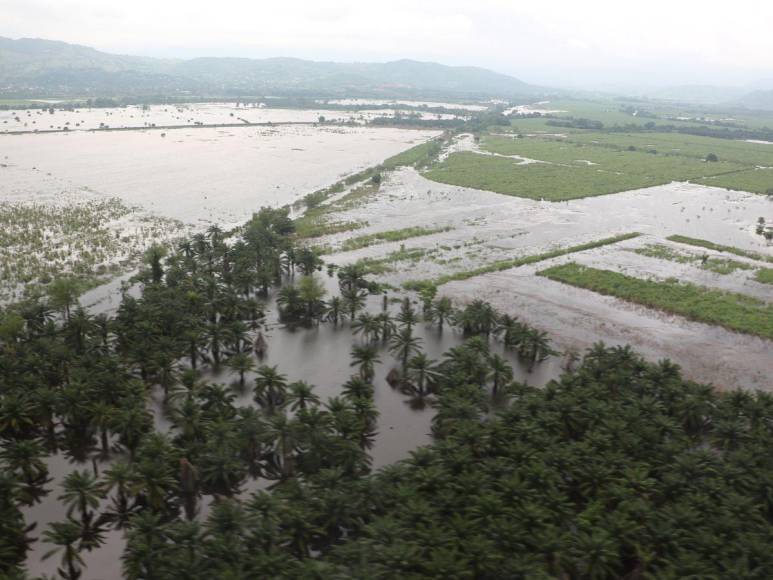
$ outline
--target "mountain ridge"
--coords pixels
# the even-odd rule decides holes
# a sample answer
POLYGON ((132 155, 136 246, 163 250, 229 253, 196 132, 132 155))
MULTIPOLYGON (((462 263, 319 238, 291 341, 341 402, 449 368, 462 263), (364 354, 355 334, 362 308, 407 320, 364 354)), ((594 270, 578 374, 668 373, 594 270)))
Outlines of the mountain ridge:
POLYGON ((407 58, 383 63, 314 61, 290 57, 256 59, 240 57, 200 57, 189 59, 167 59, 111 54, 87 46, 46 39, 13 39, 0 37, 0 94, 16 96, 106 96, 190 93, 195 94, 275 94, 291 96, 343 96, 420 97, 446 96, 459 98, 525 96, 542 94, 545 90, 510 76, 479 67, 446 65, 407 58))

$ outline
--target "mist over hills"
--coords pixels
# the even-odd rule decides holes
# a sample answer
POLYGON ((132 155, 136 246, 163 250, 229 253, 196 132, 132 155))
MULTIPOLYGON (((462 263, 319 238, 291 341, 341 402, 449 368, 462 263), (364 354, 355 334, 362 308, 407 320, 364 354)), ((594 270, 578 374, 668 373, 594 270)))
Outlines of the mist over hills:
POLYGON ((548 91, 510 76, 475 67, 460 67, 410 60, 402 60, 384 63, 350 63, 318 62, 292 58, 249 59, 245 58, 196 58, 188 60, 164 59, 109 54, 89 47, 41 39, 11 39, 0 37, 0 94, 11 97, 46 96, 109 96, 175 94, 208 95, 254 95, 400 97, 455 97, 459 98, 535 96, 548 91))

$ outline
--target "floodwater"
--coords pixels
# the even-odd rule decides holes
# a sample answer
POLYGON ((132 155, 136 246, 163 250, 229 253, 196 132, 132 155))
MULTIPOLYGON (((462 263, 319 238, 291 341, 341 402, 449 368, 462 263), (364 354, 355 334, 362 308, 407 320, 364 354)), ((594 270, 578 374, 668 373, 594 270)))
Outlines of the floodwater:
MULTIPOLYGON (((393 117, 398 114, 417 115, 422 119, 454 119, 457 115, 409 110, 399 107, 410 102, 393 102, 394 109, 359 110, 355 111, 316 109, 286 109, 261 106, 237 106, 233 103, 209 103, 178 105, 131 106, 108 108, 77 108, 71 111, 55 109, 53 113, 43 109, 13 110, 0 110, 0 133, 24 132, 81 131, 87 130, 168 127, 300 123, 313 124, 324 118, 325 123, 350 123, 363 124, 377 117, 393 117)), ((460 105, 457 109, 470 109, 460 105)))
POLYGON ((158 215, 180 220, 186 223, 215 222, 225 225, 241 224, 263 205, 287 205, 305 194, 337 181, 341 176, 375 164, 437 134, 433 131, 356 127, 323 127, 285 125, 274 127, 198 128, 117 132, 81 132, 0 136, 0 198, 1 202, 12 195, 16 201, 27 192, 31 201, 47 189, 56 193, 87 189, 108 197, 118 197, 131 205, 138 205, 158 215))
POLYGON ((483 111, 489 107, 485 104, 465 104, 441 102, 403 100, 374 99, 341 99, 319 100, 317 102, 323 105, 327 103, 345 106, 369 106, 367 105, 381 106, 386 105, 437 108, 442 108, 452 110, 483 111))
MULTIPOLYGON (((269 308, 267 337, 268 351, 259 364, 276 365, 289 381, 305 380, 316 387, 316 393, 322 400, 339 395, 343 384, 355 371, 349 366, 351 347, 362 339, 353 335, 348 322, 336 328, 327 323, 311 328, 290 329, 277 322, 275 302, 271 300, 267 303, 269 308)), ((431 406, 418 406, 398 390, 389 386, 385 379, 388 372, 398 365, 384 344, 380 349, 381 362, 376 365, 374 383, 376 405, 380 414, 374 444, 370 451, 374 470, 405 458, 411 451, 430 442, 431 421, 434 412, 431 406)), ((91 463, 77 465, 58 455, 49 459, 47 463, 54 480, 49 486, 55 489, 39 504, 24 511, 28 522, 38 521, 36 535, 41 534, 50 521, 61 521, 65 516, 64 507, 57 500, 59 482, 73 469, 91 469, 91 463)), ((99 549, 82 555, 86 564, 82 580, 110 580, 120 577, 120 557, 126 541, 121 532, 111 531, 106 537, 106 544, 99 549)), ((507 358, 513 368, 516 380, 539 386, 560 374, 560 359, 555 357, 538 365, 531 374, 511 353, 504 351, 500 343, 491 341, 491 350, 507 358)), ((422 348, 431 359, 440 360, 447 350, 462 343, 463 335, 448 327, 442 332, 421 322, 415 328, 415 335, 422 339, 422 348)), ((109 285, 92 291, 80 299, 93 312, 113 312, 119 304, 116 294, 121 285, 118 280, 109 285)), ((26 562, 31 575, 55 574, 58 557, 43 561, 42 556, 51 547, 41 541, 34 544, 26 562)), ((151 405, 158 430, 167 431, 170 424, 163 414, 160 393, 156 392, 151 405)), ((217 374, 206 376, 206 380, 232 386, 239 393, 236 374, 224 369, 217 374)), ((238 394, 236 405, 253 405, 251 388, 254 373, 246 376, 246 391, 238 394)), ((366 309, 374 313, 381 312, 382 296, 370 296, 366 309)), ((244 483, 242 497, 266 484, 262 480, 244 483)), ((319 274, 331 294, 337 293, 337 279, 319 274)), ((210 498, 204 497, 200 517, 205 516, 210 498)), ((395 315, 400 306, 392 303, 390 309, 395 315)), ((101 472, 108 464, 100 464, 101 472)))
MULTIPOLYGON (((554 264, 572 261, 646 278, 676 277, 702 285, 746 294, 769 302, 773 301, 773 287, 753 281, 753 269, 722 276, 692 265, 641 257, 624 250, 652 243, 670 244, 664 239, 673 233, 700 238, 773 256, 773 248, 754 232, 757 216, 770 214, 770 203, 764 196, 687 183, 677 183, 621 193, 556 203, 536 201, 429 181, 413 169, 402 169, 383 181, 380 193, 361 207, 337 215, 336 219, 368 221, 367 228, 318 240, 336 249, 347 237, 407 227, 451 228, 439 233, 330 255, 327 260, 343 264, 366 258, 380 259, 401 248, 426 250, 424 260, 398 262, 385 279, 396 286, 409 280, 429 279, 458 271, 466 271, 494 261, 532 255, 638 230, 647 236, 614 245, 443 285, 439 292, 462 303, 481 298, 541 329, 548 331, 560 348, 586 349, 599 339, 612 344, 629 344, 653 361, 668 357, 681 364, 687 377, 723 388, 773 389, 770 376, 773 345, 771 341, 672 316, 535 276, 535 272, 554 264)), ((704 252, 699 249, 681 246, 682 251, 704 252)), ((734 255, 722 255, 740 261, 746 261, 734 255)))

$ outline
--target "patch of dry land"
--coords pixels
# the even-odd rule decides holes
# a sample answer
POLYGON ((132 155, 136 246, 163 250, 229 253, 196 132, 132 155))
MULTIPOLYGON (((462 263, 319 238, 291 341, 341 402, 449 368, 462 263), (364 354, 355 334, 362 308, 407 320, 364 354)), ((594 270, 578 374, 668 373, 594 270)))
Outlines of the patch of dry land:
MULTIPOLYGON (((648 280, 683 283, 749 296, 764 308, 773 302, 773 287, 758 280, 757 273, 771 266, 764 258, 773 258, 773 250, 753 229, 758 216, 770 215, 771 203, 764 196, 683 182, 559 202, 539 201, 431 181, 413 167, 401 167, 384 175, 380 186, 348 203, 331 206, 331 223, 358 224, 358 228, 314 238, 308 242, 324 249, 328 261, 339 265, 362 261, 381 282, 416 290, 428 284, 439 285, 439 293, 462 303, 479 298, 551 334, 560 348, 584 350, 600 340, 610 344, 629 344, 650 359, 670 358, 679 363, 690 378, 725 388, 772 389, 773 342, 761 335, 745 334, 548 279, 536 274, 549 267, 570 262, 648 280), (675 233, 757 253, 759 260, 666 240, 675 233)), ((456 141, 451 150, 477 151, 475 143, 456 141)))

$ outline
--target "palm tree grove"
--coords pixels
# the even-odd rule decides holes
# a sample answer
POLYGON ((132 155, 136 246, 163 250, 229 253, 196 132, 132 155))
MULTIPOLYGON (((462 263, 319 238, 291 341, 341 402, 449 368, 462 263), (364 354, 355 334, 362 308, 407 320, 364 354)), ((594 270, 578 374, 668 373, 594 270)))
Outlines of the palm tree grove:
POLYGON ((134 579, 211 578, 763 578, 773 564, 773 454, 773 398, 767 393, 720 392, 684 379, 673 362, 647 363, 629 347, 594 346, 542 388, 513 380, 513 368, 494 349, 498 344, 532 369, 553 353, 549 337, 479 300, 457 309, 426 291, 420 299, 399 298, 376 314, 363 310, 367 296, 385 292, 357 267, 329 268, 339 291, 327 298, 320 257, 295 245, 289 212, 265 208, 235 232, 214 227, 183 242, 167 256, 151 250, 139 277, 139 293, 125 292, 114 316, 92 315, 78 306, 64 279, 51 295, 5 308, 0 327, 0 432, 2 448, 0 563, 4 578, 24 578, 25 554, 35 542, 45 542, 60 578, 76 580, 86 571, 85 556, 101 547, 111 530, 127 537, 120 559, 123 576, 134 579), (289 382, 282 369, 261 364, 261 353, 273 347, 264 335, 266 296, 272 292, 282 322, 308 328, 326 324, 352 334, 350 376, 336 397, 321 398, 309 382, 289 382), (379 415, 373 396, 377 388, 398 389, 406 401, 433 406, 432 441, 393 465, 374 471, 370 455, 379 415), (22 510, 51 495, 67 509, 63 518, 39 529, 26 523, 22 510), (438 333, 459 332, 465 340, 433 361, 414 330, 421 324, 438 333), (48 460, 58 454, 80 465, 55 483, 49 473, 48 460), (211 379, 219 366, 231 368, 237 378, 230 387, 211 379), (389 359, 389 385, 374 383, 375 366, 389 359), (251 404, 236 404, 235 390, 251 393, 251 404), (157 398, 163 422, 149 410, 157 398))

